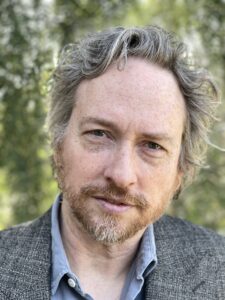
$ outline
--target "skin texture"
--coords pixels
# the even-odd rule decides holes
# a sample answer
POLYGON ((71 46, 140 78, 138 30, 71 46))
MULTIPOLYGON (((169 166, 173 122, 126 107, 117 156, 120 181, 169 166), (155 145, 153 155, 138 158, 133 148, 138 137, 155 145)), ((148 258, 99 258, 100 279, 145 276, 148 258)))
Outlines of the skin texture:
MULTIPOLYGON (((71 264, 80 277, 84 287, 99 299, 103 297, 109 297, 97 283, 93 286, 93 278, 100 278, 96 274, 108 275, 111 289, 118 290, 118 298, 131 261, 135 253, 142 235, 147 226, 152 223, 162 215, 169 204, 174 194, 180 185, 182 176, 178 166, 185 119, 185 107, 184 100, 174 77, 170 72, 139 58, 128 58, 127 64, 122 72, 118 70, 116 64, 112 65, 102 76, 89 80, 84 80, 79 86, 75 96, 76 104, 71 116, 62 145, 58 149, 54 156, 58 180, 63 194, 61 228, 64 245, 71 264), (82 271, 81 264, 84 270, 91 264, 93 268, 88 279, 82 271), (120 280, 120 284, 113 286, 112 276, 120 280), (95 285, 101 288, 101 296, 97 291, 95 285), (98 265, 92 264, 93 260, 98 261, 98 265)), ((105 289, 110 287, 104 282, 105 289)))

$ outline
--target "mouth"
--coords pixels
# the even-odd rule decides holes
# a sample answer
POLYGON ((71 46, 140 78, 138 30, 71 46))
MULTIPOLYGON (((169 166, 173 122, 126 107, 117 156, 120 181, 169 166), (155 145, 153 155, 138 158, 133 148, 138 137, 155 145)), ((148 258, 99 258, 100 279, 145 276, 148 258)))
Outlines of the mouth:
POLYGON ((121 213, 126 211, 133 207, 134 206, 127 203, 126 203, 121 199, 117 199, 101 197, 95 196, 94 198, 103 209, 109 212, 114 213, 121 213))

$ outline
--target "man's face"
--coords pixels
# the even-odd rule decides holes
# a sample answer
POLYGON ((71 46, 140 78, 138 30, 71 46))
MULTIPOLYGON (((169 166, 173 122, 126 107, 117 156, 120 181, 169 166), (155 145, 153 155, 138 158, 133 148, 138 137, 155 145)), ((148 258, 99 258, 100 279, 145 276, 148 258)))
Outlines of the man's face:
POLYGON ((118 71, 116 65, 111 66, 102 76, 89 80, 84 80, 79 86, 75 96, 76 104, 69 122, 63 143, 55 155, 56 166, 59 180, 63 195, 63 205, 67 207, 68 217, 72 219, 74 224, 96 240, 106 244, 121 242, 141 232, 162 215, 180 184, 182 174, 179 172, 178 164, 181 147, 181 143, 185 120, 185 109, 184 100, 173 75, 168 71, 161 68, 142 59, 134 58, 129 58, 124 71, 118 71))

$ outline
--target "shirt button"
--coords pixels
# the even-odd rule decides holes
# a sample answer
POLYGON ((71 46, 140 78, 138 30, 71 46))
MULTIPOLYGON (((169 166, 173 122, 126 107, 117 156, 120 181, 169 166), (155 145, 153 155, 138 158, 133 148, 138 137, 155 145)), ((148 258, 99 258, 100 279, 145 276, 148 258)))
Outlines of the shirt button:
POLYGON ((75 288, 76 284, 76 282, 71 278, 68 279, 68 284, 71 288, 75 288))

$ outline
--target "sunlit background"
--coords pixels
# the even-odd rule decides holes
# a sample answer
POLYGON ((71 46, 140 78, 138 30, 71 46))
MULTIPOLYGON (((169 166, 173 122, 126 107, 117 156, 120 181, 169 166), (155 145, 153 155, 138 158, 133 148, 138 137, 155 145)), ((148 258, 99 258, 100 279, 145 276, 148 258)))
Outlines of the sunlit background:
MULTIPOLYGON (((87 32, 111 26, 129 26, 153 24, 162 26, 166 29, 173 31, 186 42, 196 58, 197 63, 209 68, 213 74, 221 91, 222 102, 218 114, 220 121, 215 125, 211 134, 211 142, 225 148, 225 104, 224 100, 225 80, 225 0, 219 0, 116 0, 0 0, 0 209, 0 228, 37 217, 51 205, 58 191, 52 175, 49 159, 51 152, 44 126, 45 117, 47 109, 48 83, 59 52, 65 44, 72 43, 87 32)), ((211 228, 225 235, 225 153, 211 148, 208 157, 208 168, 202 170, 197 181, 183 193, 181 197, 173 203, 169 213, 211 228)))

